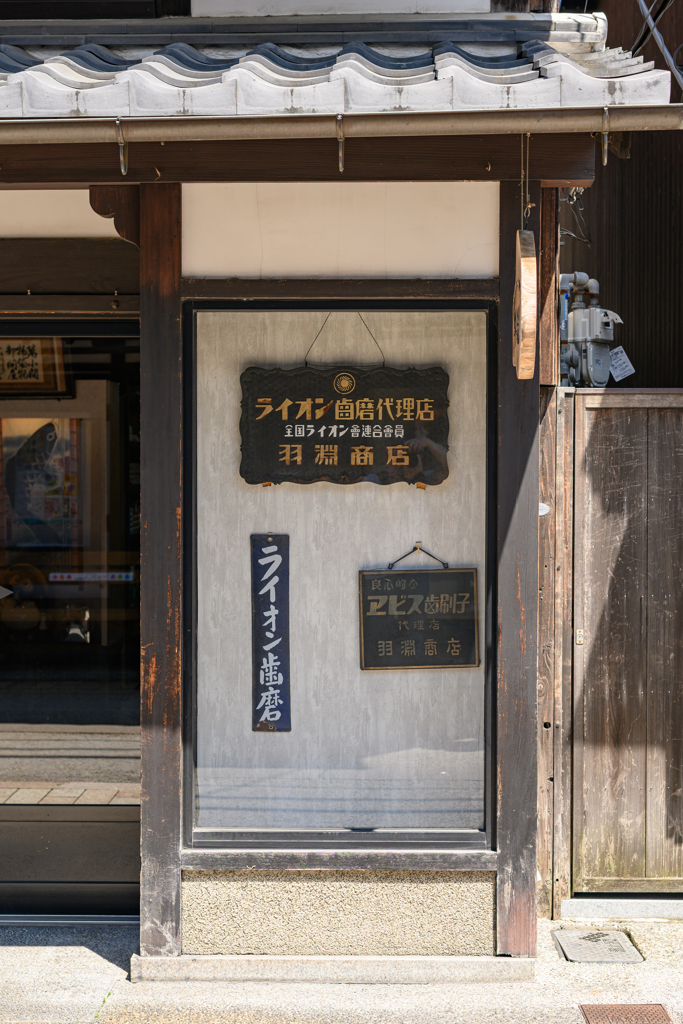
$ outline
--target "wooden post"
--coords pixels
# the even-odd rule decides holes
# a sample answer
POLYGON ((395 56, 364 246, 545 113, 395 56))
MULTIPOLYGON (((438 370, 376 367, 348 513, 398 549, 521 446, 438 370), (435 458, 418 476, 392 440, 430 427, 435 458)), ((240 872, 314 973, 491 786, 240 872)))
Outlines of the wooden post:
MULTIPOLYGON (((520 186, 506 181, 500 185, 500 321, 498 367, 498 447, 497 456, 498 512, 497 535, 497 802, 496 843, 498 851, 497 900, 498 955, 535 956, 537 899, 536 895, 537 756, 536 717, 539 463, 538 448, 539 412, 538 369, 533 379, 518 381, 512 359, 512 309, 514 286, 516 232, 520 227, 520 186)), ((535 203, 528 226, 538 234, 540 189, 535 182, 530 199, 535 203)))
POLYGON ((141 955, 146 956, 177 955, 180 951, 181 734, 181 341, 180 318, 181 236, 181 185, 176 183, 140 185, 141 311, 141 740, 142 801, 141 806, 141 955))
POLYGON ((561 918, 561 901, 571 896, 571 814, 572 792, 572 685, 573 663, 573 533, 574 477, 574 389, 557 389, 555 496, 555 519, 556 555, 554 704, 553 827, 553 918, 561 918))
POLYGON ((539 382, 541 386, 553 387, 559 384, 559 343, 557 322, 558 317, 559 230, 558 189, 541 188, 541 239, 539 261, 538 337, 539 341, 539 382))
POLYGON ((557 393, 555 388, 541 388, 541 402, 539 468, 539 499, 549 510, 542 515, 539 510, 538 703, 537 735, 538 739, 538 820, 537 843, 539 881, 538 886, 538 914, 542 917, 552 917, 553 866, 553 773, 554 745, 553 740, 555 660, 555 591, 556 578, 555 510, 556 434, 557 393))

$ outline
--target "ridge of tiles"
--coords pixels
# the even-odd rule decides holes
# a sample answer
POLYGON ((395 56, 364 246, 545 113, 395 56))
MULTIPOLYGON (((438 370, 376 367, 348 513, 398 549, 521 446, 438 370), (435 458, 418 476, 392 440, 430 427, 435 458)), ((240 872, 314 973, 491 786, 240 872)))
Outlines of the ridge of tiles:
POLYGON ((268 114, 455 110, 669 103, 671 74, 623 50, 604 48, 564 52, 542 39, 527 39, 519 44, 463 46, 461 41, 441 40, 426 48, 422 44, 373 46, 359 39, 334 46, 288 46, 264 41, 252 46, 198 46, 180 40, 160 47, 116 47, 90 42, 70 48, 25 47, 0 43, 0 118, 183 116, 244 116, 268 114))

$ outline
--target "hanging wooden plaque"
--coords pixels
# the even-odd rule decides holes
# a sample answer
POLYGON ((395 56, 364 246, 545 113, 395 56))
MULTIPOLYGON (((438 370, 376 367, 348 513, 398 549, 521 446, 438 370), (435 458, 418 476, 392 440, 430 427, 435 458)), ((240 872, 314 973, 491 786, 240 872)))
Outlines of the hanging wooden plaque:
POLYGON ((241 476, 249 484, 292 482, 302 484, 324 481, 339 484, 351 484, 364 481, 382 485, 404 482, 423 486, 440 484, 448 477, 448 374, 440 367, 425 368, 361 367, 335 366, 320 368, 305 366, 289 370, 251 367, 241 375, 242 409, 240 424, 242 444, 241 476))
POLYGON ((516 252, 516 275, 513 305, 513 362, 519 379, 533 379, 535 366, 537 323, 537 265, 534 233, 530 231, 517 231, 516 252))
POLYGON ((359 572, 361 664, 362 670, 395 670, 470 668, 478 666, 477 569, 458 569, 363 571, 359 572))

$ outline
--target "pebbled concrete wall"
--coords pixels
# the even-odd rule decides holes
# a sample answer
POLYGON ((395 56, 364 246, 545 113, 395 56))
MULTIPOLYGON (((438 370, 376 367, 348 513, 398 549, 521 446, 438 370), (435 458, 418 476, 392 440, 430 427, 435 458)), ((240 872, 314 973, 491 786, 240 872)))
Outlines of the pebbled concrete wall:
POLYGON ((253 871, 191 871, 183 873, 182 897, 182 954, 379 955, 493 955, 495 951, 495 872, 380 871, 253 871))

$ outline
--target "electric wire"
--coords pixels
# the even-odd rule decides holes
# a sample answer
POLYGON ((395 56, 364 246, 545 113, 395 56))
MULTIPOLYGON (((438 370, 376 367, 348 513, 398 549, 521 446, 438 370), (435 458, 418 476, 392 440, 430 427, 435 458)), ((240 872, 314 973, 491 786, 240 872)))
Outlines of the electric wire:
POLYGON ((571 211, 575 221, 577 229, 580 233, 579 235, 566 228, 560 228, 560 234, 568 236, 573 238, 589 247, 592 247, 592 239, 585 219, 583 215, 584 208, 582 197, 583 189, 573 188, 571 189, 560 189, 560 201, 566 203, 571 211))
POLYGON ((666 12, 673 6, 675 0, 654 0, 648 12, 652 18, 653 24, 652 28, 645 20, 631 49, 632 54, 635 58, 639 52, 645 46, 652 36, 653 30, 666 12), (659 6, 656 14, 652 13, 659 2, 659 6))

